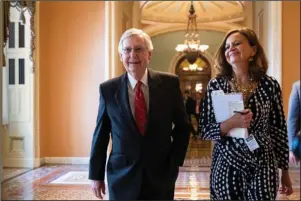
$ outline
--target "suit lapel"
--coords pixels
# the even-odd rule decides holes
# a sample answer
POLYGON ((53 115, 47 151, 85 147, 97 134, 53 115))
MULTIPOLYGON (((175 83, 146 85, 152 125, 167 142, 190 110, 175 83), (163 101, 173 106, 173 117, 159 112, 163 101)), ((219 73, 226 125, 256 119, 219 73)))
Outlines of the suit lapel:
MULTIPOLYGON (((115 98, 120 109, 127 122, 128 125, 135 131, 139 133, 139 131, 132 113, 129 102, 128 91, 128 82, 127 75, 128 74, 124 73, 121 78, 119 89, 116 91, 115 98)), ((147 131, 151 121, 152 117, 152 113, 154 106, 157 102, 158 97, 157 95, 158 85, 160 85, 161 81, 160 79, 155 72, 150 69, 148 69, 148 77, 149 97, 149 107, 147 117, 147 123, 145 132, 146 131, 147 131)))
POLYGON ((156 104, 158 96, 156 95, 159 93, 155 92, 158 90, 158 85, 160 85, 161 81, 157 74, 153 71, 150 69, 148 69, 148 78, 149 96, 149 106, 147 120, 146 131, 147 131, 150 124, 152 118, 152 114, 154 106, 154 104, 156 104))
POLYGON ((135 131, 137 130, 135 121, 130 107, 128 93, 128 82, 126 73, 124 73, 121 78, 119 89, 116 91, 115 98, 120 109, 125 118, 125 121, 127 121, 127 124, 135 131))

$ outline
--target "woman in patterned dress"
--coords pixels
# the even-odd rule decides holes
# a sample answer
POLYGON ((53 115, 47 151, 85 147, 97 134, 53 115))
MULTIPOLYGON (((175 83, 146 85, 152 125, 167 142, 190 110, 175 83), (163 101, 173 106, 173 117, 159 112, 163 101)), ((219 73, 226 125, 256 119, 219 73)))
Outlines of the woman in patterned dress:
POLYGON ((215 142, 212 158, 212 162, 210 180, 210 194, 211 200, 275 200, 279 186, 278 168, 281 169, 281 192, 289 196, 293 192, 288 170, 288 142, 287 129, 283 110, 281 90, 280 86, 276 80, 266 74, 268 63, 263 49, 259 42, 255 33, 251 29, 244 28, 230 31, 224 39, 216 55, 216 67, 218 71, 217 77, 211 80, 208 85, 206 95, 203 102, 202 109, 199 120, 199 128, 202 138, 206 140, 214 140, 215 142), (213 110, 211 93, 216 90, 222 90, 226 93, 241 92, 243 96, 245 109, 242 111, 247 114, 241 114, 237 113, 227 120, 223 122, 217 123, 215 119, 215 115, 213 110), (249 135, 253 135, 259 147, 251 152, 243 138, 233 138, 226 135, 233 128, 248 128, 249 135))

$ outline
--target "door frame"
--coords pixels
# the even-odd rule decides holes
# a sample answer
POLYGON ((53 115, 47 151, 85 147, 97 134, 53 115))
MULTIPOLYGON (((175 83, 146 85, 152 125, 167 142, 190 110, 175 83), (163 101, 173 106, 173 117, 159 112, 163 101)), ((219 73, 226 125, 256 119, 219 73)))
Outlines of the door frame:
MULTIPOLYGON (((2 128, 3 130, 2 121, 2 67, 3 60, 2 56, 3 52, 3 41, 4 41, 2 32, 3 26, 3 15, 0 15, 0 43, 1 41, 0 48, 0 69, 1 67, 0 74, 0 116, 1 114, 0 123, 1 127, 0 128, 0 144, 2 149, 2 134, 3 136, 2 128)), ((2 200, 1 196, 2 194, 2 190, 3 172, 3 162, 2 153, 1 151, 0 158, 0 200, 2 200)), ((1 1, 0 4, 0 13, 3 13, 3 1, 1 1)))
MULTIPOLYGON (((28 119, 23 122, 27 123, 29 133, 18 135, 10 136, 7 130, 5 132, 2 125, 1 127, 2 136, 1 134, 1 148, 4 152, 1 157, 2 157, 2 166, 4 165, 10 167, 21 167, 32 168, 40 166, 40 164, 36 162, 35 154, 37 141, 35 133, 36 118, 35 115, 35 102, 39 99, 35 98, 36 93, 34 83, 35 85, 35 76, 33 67, 34 63, 30 61, 30 57, 29 59, 25 57, 25 68, 27 68, 26 73, 28 73, 26 77, 26 87, 28 87, 28 93, 29 99, 28 105, 29 103, 28 119), (11 146, 14 140, 17 141, 17 140, 24 144, 24 150, 12 150, 11 146)), ((25 50, 30 52, 32 47, 31 41, 31 37, 33 37, 32 28, 25 27, 25 37, 30 39, 29 46, 25 46, 25 50)), ((13 51, 9 54, 14 58, 19 58, 19 53, 23 53, 23 50, 13 51), (16 57, 13 55, 16 54, 16 57)), ((3 109, 2 103, 3 95, 3 81, 1 81, 1 109, 3 109)), ((8 55, 6 55, 6 70, 8 74, 8 55)), ((3 74, 3 68, 1 64, 1 80, 7 74, 3 74)), ((1 125, 3 124, 3 111, 1 111, 1 125)), ((31 15, 27 9, 25 16, 31 15)), ((29 20, 30 26, 36 25, 29 20)), ((14 19, 18 19, 16 15, 14 19)), ((15 121, 12 125, 17 122, 19 121, 15 121)), ((35 18, 37 16, 31 16, 35 18)), ((3 37, 1 41, 4 41, 3 37)), ((1 51, 4 51, 3 47, 1 51)), ((3 28, 3 24, 1 27, 3 28)))

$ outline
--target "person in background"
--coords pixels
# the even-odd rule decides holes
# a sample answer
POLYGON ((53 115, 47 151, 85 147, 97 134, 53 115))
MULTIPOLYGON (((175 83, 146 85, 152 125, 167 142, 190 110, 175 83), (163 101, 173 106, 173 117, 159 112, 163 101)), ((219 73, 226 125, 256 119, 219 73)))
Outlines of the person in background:
MULTIPOLYGON (((195 111, 197 122, 199 122, 199 118, 200 112, 202 108, 201 109, 202 105, 202 101, 203 101, 202 95, 200 91, 197 91, 195 97, 196 95, 196 107, 195 111)), ((199 126, 197 130, 198 136, 199 134, 199 126)))
POLYGON ((197 116, 197 120, 198 119, 200 112, 201 108, 202 98, 201 92, 197 91, 195 97, 196 95, 196 105, 195 112, 197 116))
POLYGON ((199 127, 202 139, 215 141, 212 157, 211 173, 210 178, 210 196, 211 200, 275 200, 277 195, 279 184, 281 184, 281 193, 288 195, 293 193, 292 185, 289 174, 288 155, 289 154, 288 143, 287 128, 283 109, 281 89, 279 84, 276 79, 267 75, 268 63, 263 49, 256 35, 251 29, 245 28, 232 30, 227 33, 215 57, 218 74, 215 78, 211 79, 207 87, 207 91, 205 96, 200 114, 199 127), (222 122, 216 122, 215 116, 212 103, 212 92, 216 90, 223 90, 224 93, 242 93, 244 102, 245 109, 222 122), (227 135, 232 128, 247 128, 249 136, 248 140, 241 138, 233 138, 227 135), (281 169, 281 176, 279 182, 278 169, 281 169))
POLYGON ((117 77, 100 84, 99 91, 100 95, 98 113, 91 149, 89 171, 89 177, 92 189, 96 197, 102 199, 106 189, 104 179, 108 144, 111 135, 112 143, 112 149, 107 164, 107 176, 109 196, 109 200, 173 200, 176 180, 178 175, 179 167, 183 165, 190 138, 189 134, 190 128, 181 93, 179 78, 175 75, 153 71, 147 67, 151 59, 153 48, 152 41, 146 33, 139 29, 132 28, 124 32, 120 40, 118 49, 121 60, 127 72, 117 77))
POLYGON ((290 162, 293 163, 297 164, 300 162, 299 161, 296 157, 292 151, 292 147, 293 139, 298 137, 300 141, 300 133, 301 109, 301 100, 300 95, 301 97, 300 90, 300 80, 299 80, 293 83, 291 92, 289 100, 288 115, 288 130, 289 148, 290 152, 289 153, 290 162))
POLYGON ((194 139, 195 138, 197 137, 197 132, 194 128, 193 126, 191 117, 194 116, 196 117, 195 109, 196 107, 196 102, 191 96, 189 90, 185 90, 184 93, 184 103, 186 108, 186 112, 187 112, 190 125, 192 134, 193 134, 194 139))

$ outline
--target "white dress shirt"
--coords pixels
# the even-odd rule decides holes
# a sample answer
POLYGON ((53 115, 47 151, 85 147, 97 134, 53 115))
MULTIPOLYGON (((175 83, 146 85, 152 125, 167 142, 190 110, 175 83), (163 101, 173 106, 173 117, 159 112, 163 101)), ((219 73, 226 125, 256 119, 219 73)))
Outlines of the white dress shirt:
MULTIPOLYGON (((128 91, 129 101, 133 117, 135 118, 135 98, 136 88, 135 88, 138 81, 132 76, 128 73, 127 72, 128 82, 128 91)), ((147 67, 143 76, 140 81, 144 84, 141 84, 141 88, 143 92, 145 101, 146 101, 146 107, 148 112, 149 106, 149 96, 148 79, 148 72, 147 67)))

